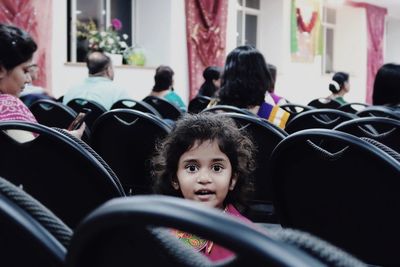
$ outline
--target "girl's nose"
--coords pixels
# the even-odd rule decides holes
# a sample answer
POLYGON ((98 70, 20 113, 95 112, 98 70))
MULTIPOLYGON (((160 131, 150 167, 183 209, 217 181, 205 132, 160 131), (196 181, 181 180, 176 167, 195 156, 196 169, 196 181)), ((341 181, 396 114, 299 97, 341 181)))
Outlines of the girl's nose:
POLYGON ((211 183, 211 179, 209 175, 206 171, 202 171, 204 172, 200 172, 198 177, 197 178, 197 183, 204 184, 211 183))

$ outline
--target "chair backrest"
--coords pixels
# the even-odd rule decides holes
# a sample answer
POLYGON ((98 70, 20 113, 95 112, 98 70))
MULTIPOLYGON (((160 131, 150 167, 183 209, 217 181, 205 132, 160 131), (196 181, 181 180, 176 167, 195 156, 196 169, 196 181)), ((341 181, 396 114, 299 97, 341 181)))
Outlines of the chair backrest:
POLYGON ((77 98, 73 99, 67 103, 67 106, 71 107, 75 112, 79 113, 83 108, 87 108, 91 110, 91 111, 85 119, 86 124, 89 129, 92 129, 94 123, 97 118, 103 114, 106 110, 103 106, 98 103, 94 101, 84 99, 80 98, 77 98))
POLYGON ((337 125, 345 121, 351 120, 358 117, 356 115, 348 113, 341 111, 330 109, 313 109, 315 110, 306 111, 301 113, 294 118, 286 125, 285 130, 287 132, 290 134, 300 130, 316 128, 333 129, 337 125))
POLYGON ((202 255, 188 249, 166 229, 154 228, 159 227, 173 228, 192 233, 207 239, 212 240, 234 252, 236 256, 232 262, 224 262, 223 266, 325 266, 318 261, 296 248, 271 238, 262 231, 213 209, 206 208, 200 204, 177 198, 162 196, 137 196, 129 198, 113 200, 100 207, 88 216, 74 234, 67 256, 67 266, 71 267, 90 266, 132 266, 132 261, 136 266, 220 266, 213 264, 202 255))
POLYGON ((2 178, 0 178, 0 233, 1 239, 0 243, 1 265, 4 266, 65 266, 66 248, 72 235, 72 231, 48 210, 42 205, 23 191, 2 178))
POLYGON ((257 148, 257 151, 255 157, 257 166, 254 175, 254 183, 255 193, 253 199, 250 200, 250 209, 247 215, 251 220, 260 222, 261 221, 271 221, 274 215, 272 208, 263 208, 260 206, 268 204, 272 207, 272 196, 269 188, 268 163, 272 152, 280 141, 281 142, 288 134, 278 127, 268 122, 257 117, 236 113, 221 113, 220 116, 227 116, 233 119, 241 130, 246 131, 257 148), (257 211, 256 207, 260 207, 257 211))
POLYGON ((21 96, 20 95, 20 100, 28 107, 29 107, 34 103, 39 100, 52 100, 54 101, 55 99, 43 93, 30 93, 32 94, 28 94, 21 96))
POLYGON ((338 125, 333 129, 344 132, 360 137, 365 137, 373 139, 399 152, 400 152, 400 121, 392 119, 379 117, 365 117, 344 122, 338 125))
POLYGON ((310 106, 317 108, 330 109, 336 109, 340 107, 341 105, 339 102, 333 99, 327 98, 318 98, 309 102, 307 105, 310 106))
POLYGON ((123 108, 136 110, 155 115, 156 116, 162 118, 161 114, 152 106, 149 104, 143 101, 130 99, 121 99, 113 104, 110 110, 123 108))
POLYGON ((102 164, 91 154, 70 138, 54 130, 42 125, 23 122, 11 121, 7 122, 0 122, 0 145, 2 153, 0 153, 0 174, 14 184, 21 187, 51 210, 68 225, 73 228, 87 213, 100 204, 112 198, 124 195, 122 187, 118 180, 111 176, 102 164), (33 132, 36 136, 34 140, 23 143, 17 142, 5 132, 7 130, 17 130, 33 132))
POLYGON ((232 112, 241 114, 250 115, 257 117, 257 116, 249 111, 250 110, 234 107, 236 106, 224 105, 216 105, 214 106, 213 106, 203 110, 202 112, 210 112, 214 113, 223 112, 232 112))
POLYGON ((206 96, 196 96, 196 97, 192 99, 189 103, 188 108, 188 112, 197 114, 206 108, 211 100, 211 98, 206 96))
POLYGON ((367 263, 385 266, 396 266, 400 264, 397 246, 400 235, 398 210, 400 209, 400 198, 398 198, 398 189, 400 185, 400 163, 392 156, 375 146, 355 136, 334 130, 316 129, 297 132, 289 136, 276 147, 271 158, 272 189, 274 194, 274 205, 283 226, 304 230, 322 238, 351 253, 367 263))
POLYGON ((42 99, 37 101, 32 104, 29 108, 39 123, 51 127, 55 127, 62 128, 66 129, 74 119, 77 114, 73 109, 60 103, 55 101, 42 99))
MULTIPOLYGON (((77 115, 77 113, 71 108, 59 102, 56 102, 52 100, 42 99, 33 103, 29 108, 35 117, 38 122, 43 125, 50 127, 55 127, 63 129, 67 129, 68 127, 77 115)), ((86 127, 82 138, 84 141, 89 142, 90 136, 90 131, 88 127, 86 127)))
POLYGON ((123 109, 116 109, 105 113, 95 123, 92 134, 92 147, 110 166, 115 172, 119 178, 126 192, 133 193, 149 193, 151 185, 149 159, 152 157, 157 139, 165 137, 171 130, 161 119, 139 111, 123 109))
POLYGON ((153 96, 146 96, 142 101, 151 105, 152 106, 161 114, 162 118, 166 119, 170 119, 174 121, 178 119, 182 114, 182 111, 176 106, 165 99, 159 97, 153 96))
POLYGON ((360 111, 370 106, 368 104, 364 103, 352 102, 354 103, 348 103, 344 104, 337 109, 339 110, 350 113, 355 114, 360 111))
POLYGON ((290 113, 290 115, 288 121, 292 120, 294 117, 303 112, 306 111, 314 109, 314 107, 310 106, 306 106, 298 104, 290 103, 285 104, 279 105, 281 108, 290 113))
POLYGON ((370 106, 356 113, 358 117, 385 117, 400 120, 400 115, 396 110, 389 107, 381 106, 370 106))

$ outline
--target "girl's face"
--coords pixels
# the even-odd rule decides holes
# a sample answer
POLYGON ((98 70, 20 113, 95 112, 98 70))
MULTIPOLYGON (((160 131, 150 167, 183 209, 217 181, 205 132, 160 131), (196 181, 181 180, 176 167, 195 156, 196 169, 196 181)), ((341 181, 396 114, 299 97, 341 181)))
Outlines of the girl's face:
POLYGON ((7 71, 4 67, 0 66, 0 92, 4 94, 9 94, 18 97, 21 92, 24 88, 26 83, 31 83, 32 81, 29 71, 31 64, 30 59, 29 61, 22 63, 18 65, 12 69, 7 71))
POLYGON ((192 148, 181 155, 178 164, 177 177, 177 181, 173 181, 172 185, 176 190, 180 189, 184 198, 200 202, 202 202, 208 206, 223 209, 224 204, 223 203, 229 191, 233 190, 237 180, 237 178, 232 176, 232 167, 229 159, 219 148, 217 141, 205 141, 202 143, 196 142, 192 148))

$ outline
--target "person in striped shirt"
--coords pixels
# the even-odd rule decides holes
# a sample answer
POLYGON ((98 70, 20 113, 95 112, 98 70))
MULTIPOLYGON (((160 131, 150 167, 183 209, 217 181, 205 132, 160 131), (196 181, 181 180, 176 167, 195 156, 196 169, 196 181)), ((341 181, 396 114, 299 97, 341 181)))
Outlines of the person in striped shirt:
POLYGON ((266 119, 284 130, 290 114, 275 104, 268 91, 273 85, 273 79, 268 69, 267 64, 262 54, 255 48, 249 45, 239 46, 229 53, 226 60, 222 78, 222 83, 219 95, 219 104, 235 106, 239 108, 244 108, 249 110, 260 117, 266 119))

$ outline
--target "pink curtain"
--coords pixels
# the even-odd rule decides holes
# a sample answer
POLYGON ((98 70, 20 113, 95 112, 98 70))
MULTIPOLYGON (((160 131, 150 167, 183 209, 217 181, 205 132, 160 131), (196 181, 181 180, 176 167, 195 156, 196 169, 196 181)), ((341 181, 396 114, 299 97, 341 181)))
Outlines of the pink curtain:
POLYGON ((384 63, 383 56, 384 32, 385 28, 385 17, 387 13, 387 9, 369 4, 365 3, 352 3, 353 6, 358 7, 362 7, 366 9, 367 18, 368 40, 367 71, 367 87, 366 102, 370 104, 372 103, 372 98, 373 86, 376 74, 378 70, 382 65, 384 63))
POLYGON ((205 68, 212 65, 223 66, 225 58, 226 26, 227 20, 227 13, 228 1, 224 0, 186 0, 186 28, 188 52, 189 79, 190 87, 190 99, 192 99, 197 93, 203 81, 202 73, 205 68))
POLYGON ((38 49, 34 57, 35 62, 39 65, 39 79, 34 82, 35 84, 44 87, 47 91, 51 91, 50 85, 51 83, 51 44, 52 6, 52 0, 1 0, 0 5, 0 22, 13 25, 22 28, 31 34, 31 35, 38 44, 38 49))

